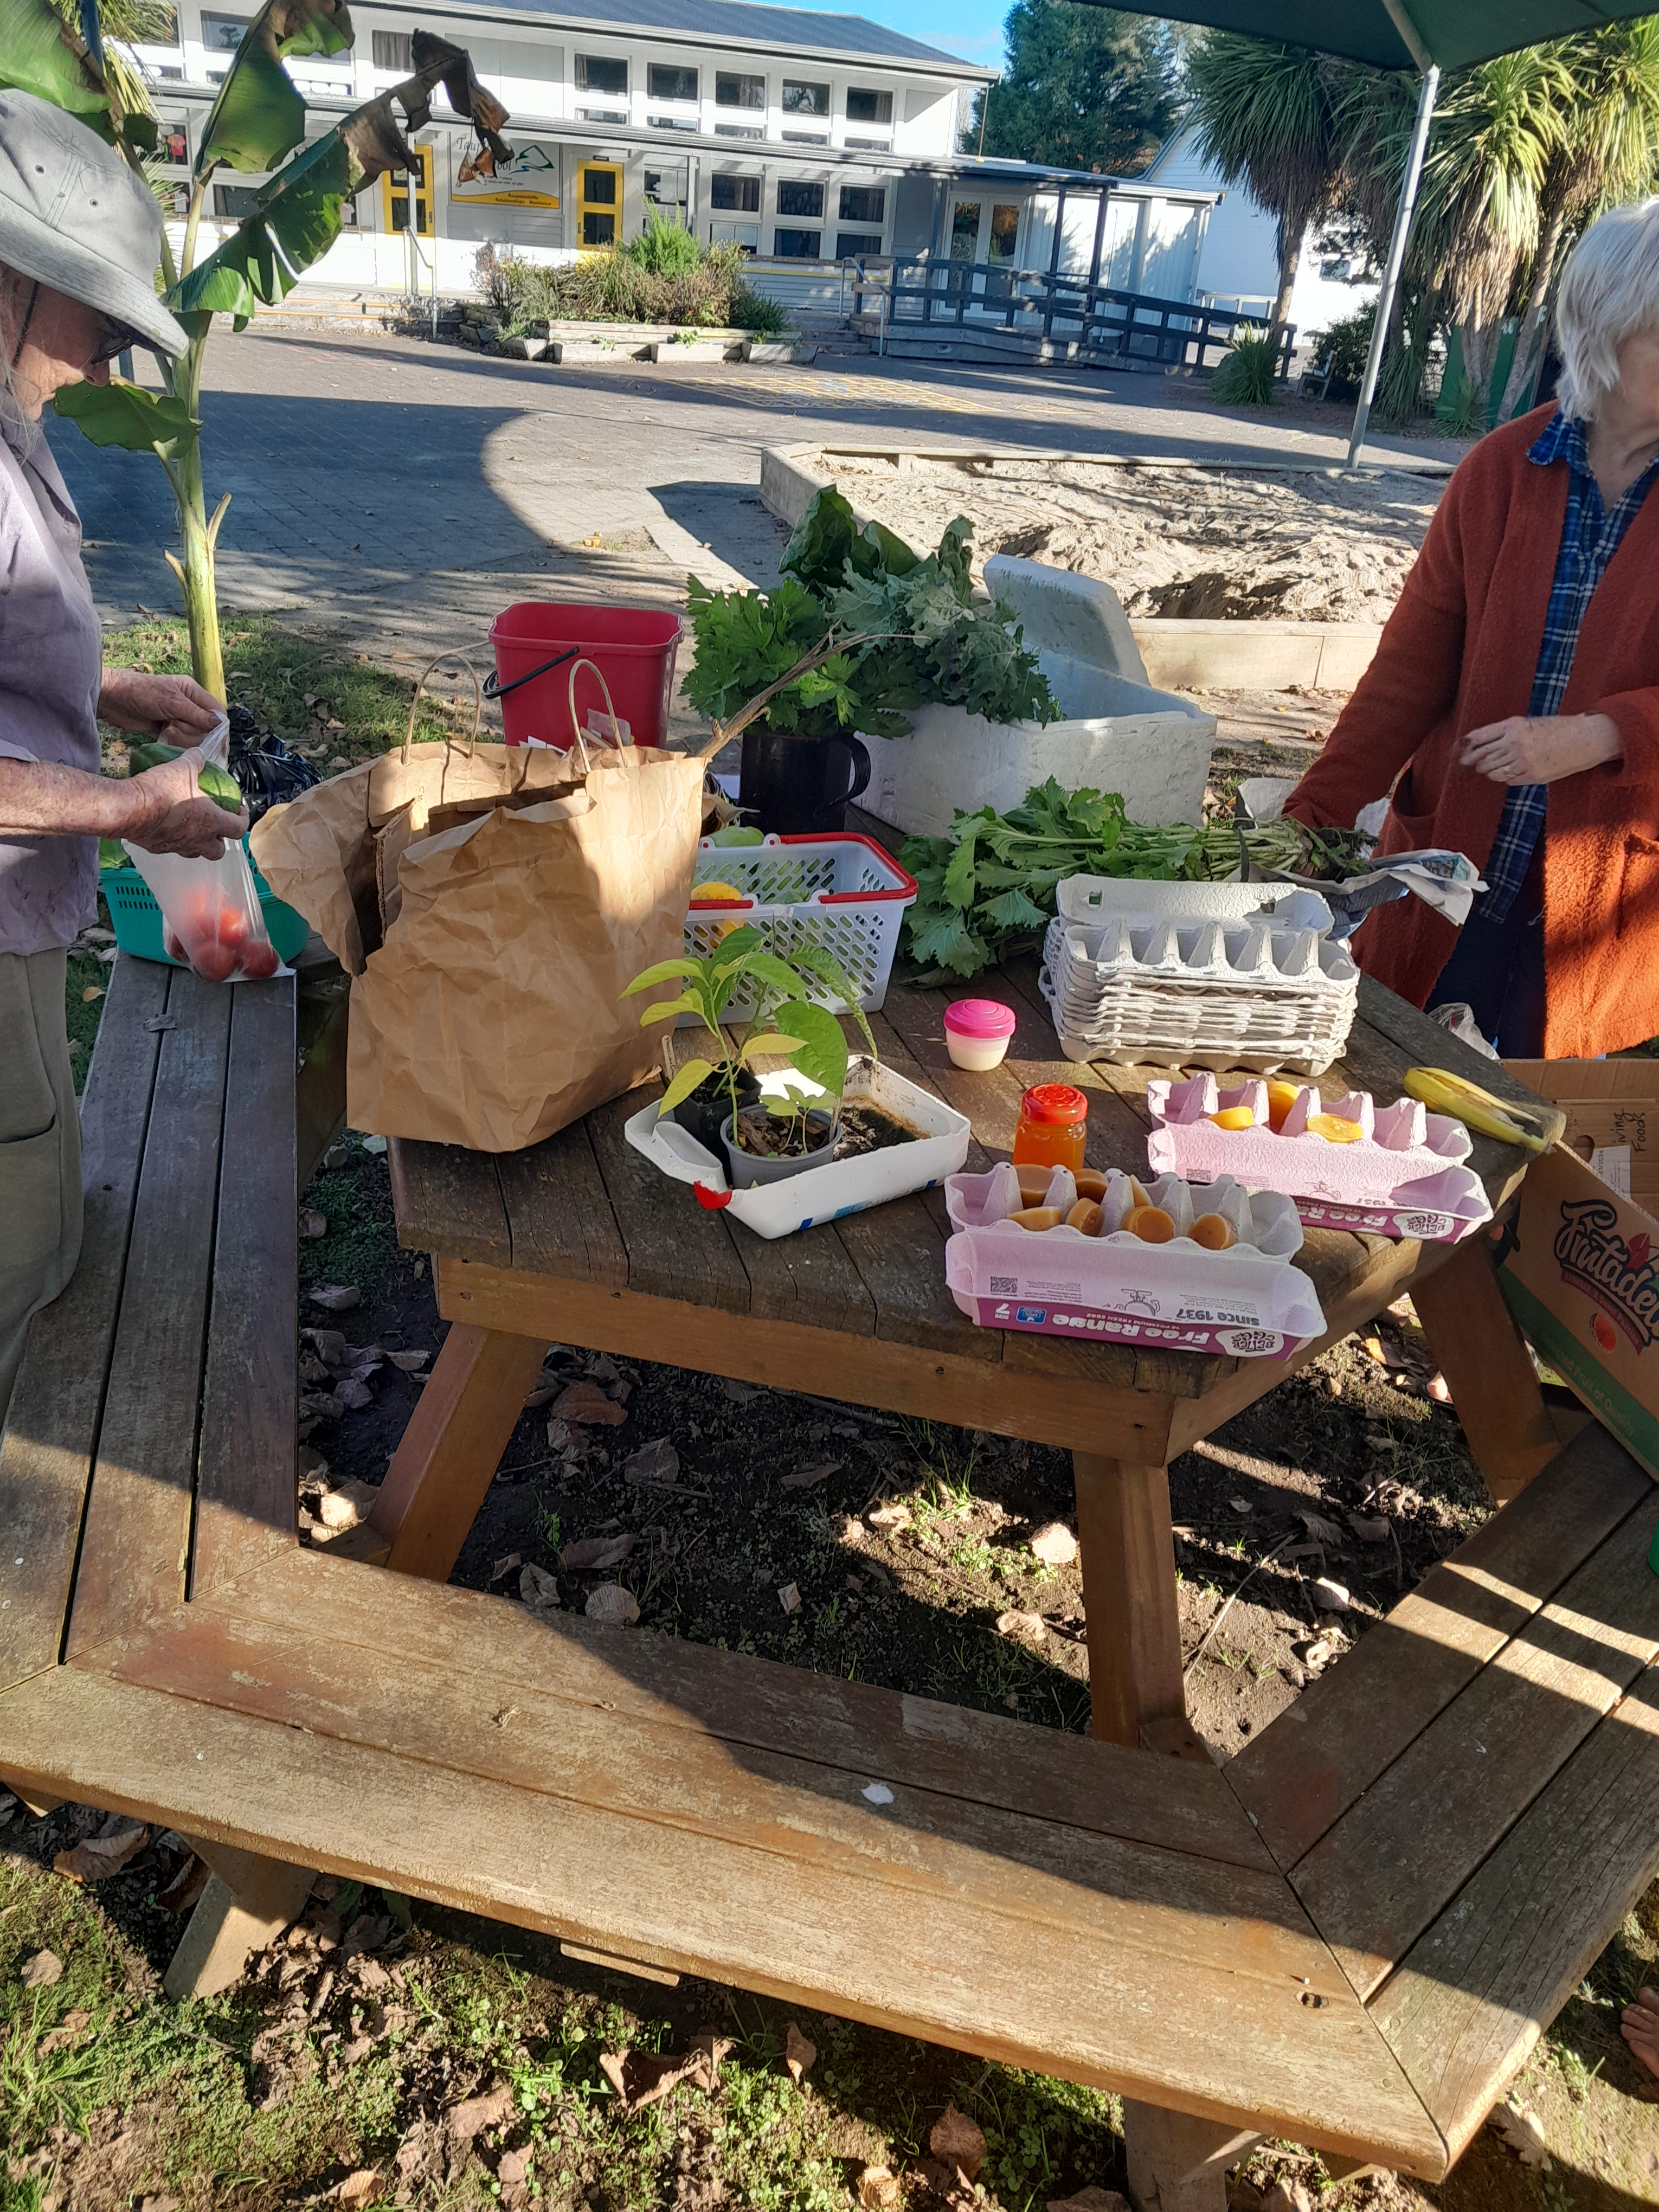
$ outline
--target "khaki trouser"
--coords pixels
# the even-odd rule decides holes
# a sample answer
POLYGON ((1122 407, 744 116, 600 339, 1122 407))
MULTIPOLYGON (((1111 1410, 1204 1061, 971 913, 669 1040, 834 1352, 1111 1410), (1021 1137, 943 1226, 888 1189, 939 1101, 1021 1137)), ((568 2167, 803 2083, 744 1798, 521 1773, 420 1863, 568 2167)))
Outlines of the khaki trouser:
POLYGON ((59 949, 30 955, 0 953, 0 1424, 3 1420, 21 1360, 28 1318, 62 1291, 75 1270, 82 1241, 81 1131, 69 1054, 65 1018, 66 952, 59 949))

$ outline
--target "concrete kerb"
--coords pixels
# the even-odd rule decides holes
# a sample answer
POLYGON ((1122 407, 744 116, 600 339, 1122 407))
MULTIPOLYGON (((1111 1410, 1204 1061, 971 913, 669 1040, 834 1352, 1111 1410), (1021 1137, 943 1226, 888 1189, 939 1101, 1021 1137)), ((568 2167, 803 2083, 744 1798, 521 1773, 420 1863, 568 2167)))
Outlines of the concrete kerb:
MULTIPOLYGON (((1310 689, 1351 691, 1374 655, 1382 624, 1286 621, 1238 622, 1146 618, 1130 622, 1151 684, 1167 690, 1310 689)), ((937 461, 956 464, 1012 460, 1071 461, 1106 467, 1249 471, 1253 472, 1347 474, 1340 465, 1287 460, 1208 461, 1183 457, 1120 456, 1017 447, 900 447, 890 443, 775 447, 763 449, 760 493, 763 504, 793 530, 815 493, 833 480, 832 465, 838 457, 890 459, 900 469, 937 461)), ((1450 463, 1406 459, 1358 472, 1450 477, 1450 463)))

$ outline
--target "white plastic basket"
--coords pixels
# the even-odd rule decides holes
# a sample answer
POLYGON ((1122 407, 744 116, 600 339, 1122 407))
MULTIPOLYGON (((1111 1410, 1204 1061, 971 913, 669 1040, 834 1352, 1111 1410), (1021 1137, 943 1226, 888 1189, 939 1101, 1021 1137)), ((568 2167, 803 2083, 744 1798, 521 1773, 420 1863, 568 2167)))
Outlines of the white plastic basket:
MULTIPOLYGON (((702 898, 694 886, 685 925, 685 950, 693 957, 709 956, 734 925, 760 927, 768 950, 786 959, 802 944, 820 946, 841 965, 859 991, 859 1006, 869 1012, 883 1005, 905 912, 919 894, 915 880, 872 839, 854 831, 815 836, 768 836, 760 844, 726 846, 700 841, 696 865, 697 881, 727 883, 744 895, 738 900, 702 898)), ((815 981, 809 995, 836 1012, 848 1011, 842 1001, 815 981)), ((739 999, 730 1007, 728 1019, 745 1020, 753 1009, 739 999)), ((683 1016, 679 1026, 696 1023, 696 1016, 683 1016)))

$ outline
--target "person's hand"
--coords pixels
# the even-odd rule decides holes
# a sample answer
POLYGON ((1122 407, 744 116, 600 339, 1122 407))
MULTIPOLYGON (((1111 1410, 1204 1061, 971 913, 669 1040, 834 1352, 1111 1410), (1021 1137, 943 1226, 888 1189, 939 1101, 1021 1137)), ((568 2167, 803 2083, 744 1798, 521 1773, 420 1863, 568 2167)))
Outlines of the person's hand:
POLYGON ((215 801, 200 796, 196 777, 204 758, 200 747, 190 747, 173 760, 127 778, 125 791, 132 802, 132 822, 120 834, 145 851, 213 860, 222 857, 227 838, 239 838, 249 826, 245 809, 234 817, 215 801))
POLYGON ((125 732, 155 736, 167 743, 188 747, 211 731, 226 711, 219 701, 190 677, 148 673, 129 669, 105 670, 97 709, 100 719, 125 732))
POLYGON ((1547 784, 1622 757, 1622 741, 1617 725, 1605 714, 1535 718, 1513 716, 1469 732, 1462 740, 1461 756, 1463 763, 1496 781, 1506 785, 1547 784))

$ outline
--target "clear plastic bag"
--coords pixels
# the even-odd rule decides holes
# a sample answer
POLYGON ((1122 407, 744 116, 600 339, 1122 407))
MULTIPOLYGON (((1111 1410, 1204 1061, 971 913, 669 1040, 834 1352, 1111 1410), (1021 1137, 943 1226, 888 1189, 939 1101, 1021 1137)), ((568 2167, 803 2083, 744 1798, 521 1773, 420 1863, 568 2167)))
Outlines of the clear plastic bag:
MULTIPOLYGON (((224 981, 268 977, 285 971, 266 931, 252 872, 240 841, 232 835, 218 861, 149 853, 125 840, 125 849, 162 910, 164 950, 205 981, 224 981)), ((226 764, 228 728, 223 722, 203 748, 208 757, 226 764)))

